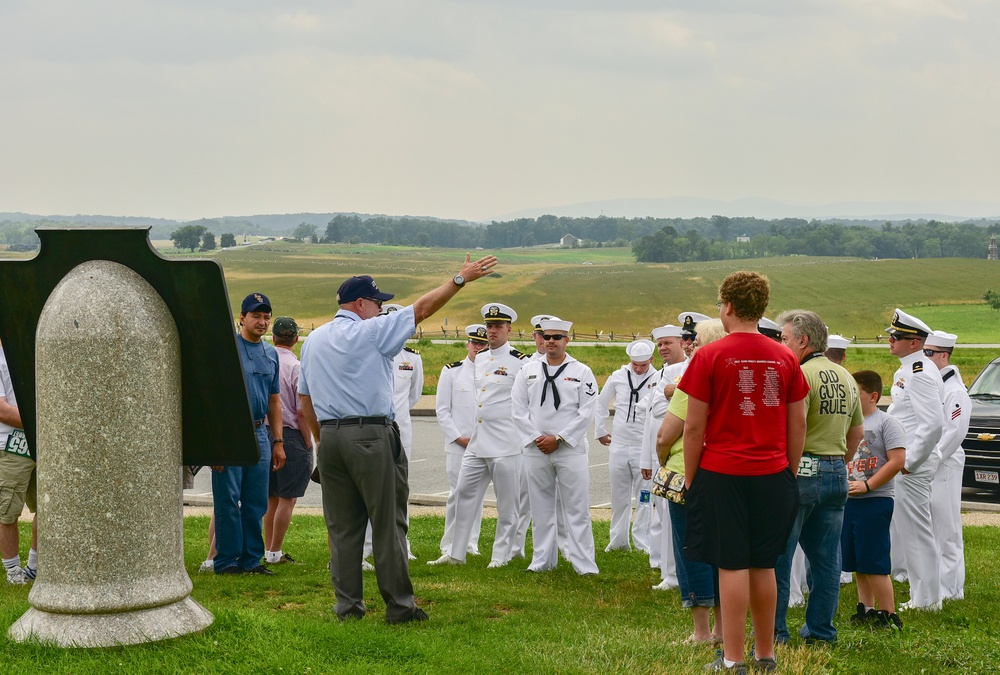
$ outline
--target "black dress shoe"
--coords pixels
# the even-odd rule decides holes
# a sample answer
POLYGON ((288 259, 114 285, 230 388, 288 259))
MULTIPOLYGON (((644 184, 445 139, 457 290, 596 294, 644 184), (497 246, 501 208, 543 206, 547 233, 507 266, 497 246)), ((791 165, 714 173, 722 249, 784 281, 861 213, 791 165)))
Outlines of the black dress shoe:
POLYGON ((245 571, 246 574, 263 575, 275 575, 275 572, 263 564, 259 564, 252 568, 245 571))
POLYGON ((238 567, 239 566, 234 564, 226 567, 220 570, 216 570, 215 573, 217 575, 239 575, 244 573, 243 570, 238 567))
POLYGON ((421 608, 415 608, 413 612, 408 616, 400 618, 392 619, 387 618, 387 623, 396 625, 397 624, 402 624, 412 622, 426 621, 430 618, 421 608))

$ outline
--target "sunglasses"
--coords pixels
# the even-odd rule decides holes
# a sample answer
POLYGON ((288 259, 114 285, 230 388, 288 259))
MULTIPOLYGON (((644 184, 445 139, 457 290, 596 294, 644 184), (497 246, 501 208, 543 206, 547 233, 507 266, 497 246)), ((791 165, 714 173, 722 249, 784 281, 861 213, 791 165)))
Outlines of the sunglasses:
POLYGON ((376 299, 372 298, 363 298, 365 299, 376 304, 379 309, 381 309, 383 305, 383 301, 381 300, 376 299))
POLYGON ((923 351, 924 355, 928 357, 932 357, 936 354, 943 353, 948 353, 944 350, 925 349, 921 351, 923 351))
POLYGON ((568 336, 564 335, 546 334, 542 335, 543 340, 548 341, 560 341, 568 338, 568 336))
POLYGON ((920 339, 916 336, 908 336, 904 334, 889 334, 889 342, 897 342, 907 340, 913 340, 920 339))

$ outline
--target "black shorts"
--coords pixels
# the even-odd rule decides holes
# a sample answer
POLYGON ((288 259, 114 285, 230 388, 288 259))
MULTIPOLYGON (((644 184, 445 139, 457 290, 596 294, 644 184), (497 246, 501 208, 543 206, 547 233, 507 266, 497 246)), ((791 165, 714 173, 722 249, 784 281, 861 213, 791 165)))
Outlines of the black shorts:
POLYGON ((699 469, 690 488, 686 493, 687 525, 684 552, 689 559, 714 565, 724 570, 761 569, 774 568, 778 557, 783 554, 798 511, 799 499, 795 475, 788 469, 772 475, 750 476, 730 475, 699 469))
POLYGON ((284 448, 286 457, 285 465, 279 470, 271 472, 268 489, 269 497, 290 498, 299 498, 304 495, 309 482, 313 466, 313 453, 311 448, 306 447, 300 431, 289 427, 283 427, 284 448))

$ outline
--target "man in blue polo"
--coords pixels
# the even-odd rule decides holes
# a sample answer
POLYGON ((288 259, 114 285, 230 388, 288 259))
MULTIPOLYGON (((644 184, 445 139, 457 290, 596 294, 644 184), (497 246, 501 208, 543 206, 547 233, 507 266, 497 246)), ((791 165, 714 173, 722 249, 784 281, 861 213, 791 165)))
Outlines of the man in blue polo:
POLYGON ((282 430, 278 356, 274 347, 262 340, 270 325, 271 306, 267 297, 259 293, 251 293, 242 303, 237 343, 260 453, 260 460, 253 466, 213 467, 212 480, 217 554, 214 560, 215 574, 275 574, 260 561, 266 552, 262 532, 262 520, 268 505, 268 488, 270 472, 282 468, 285 461, 282 436, 277 432, 271 445, 264 422, 266 418, 271 429, 282 430))
POLYGON ((490 255, 472 263, 468 255, 459 273, 437 288, 420 297, 413 305, 379 316, 381 304, 395 296, 381 291, 370 276, 351 277, 339 287, 337 301, 339 309, 333 320, 312 332, 303 344, 299 388, 303 414, 319 443, 318 460, 324 509, 331 549, 331 578, 337 598, 335 610, 340 620, 364 617, 367 611, 363 599, 362 560, 366 524, 372 522, 373 550, 378 587, 386 605, 386 621, 392 624, 426 620, 428 615, 416 606, 408 569, 406 508, 408 497, 408 464, 393 417, 393 384, 392 361, 421 322, 443 307, 465 284, 489 274, 498 260, 490 255))

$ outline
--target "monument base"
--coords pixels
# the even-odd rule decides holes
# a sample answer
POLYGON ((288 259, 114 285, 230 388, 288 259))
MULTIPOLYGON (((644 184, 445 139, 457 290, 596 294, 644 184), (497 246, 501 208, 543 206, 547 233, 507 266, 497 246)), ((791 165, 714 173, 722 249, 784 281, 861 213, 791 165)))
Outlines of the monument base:
POLYGON ((203 630, 213 623, 214 616, 191 598, 187 598, 168 605, 141 610, 102 614, 58 614, 30 608, 9 630, 9 637, 16 642, 37 641, 58 647, 79 648, 109 647, 144 643, 168 639, 203 630))

